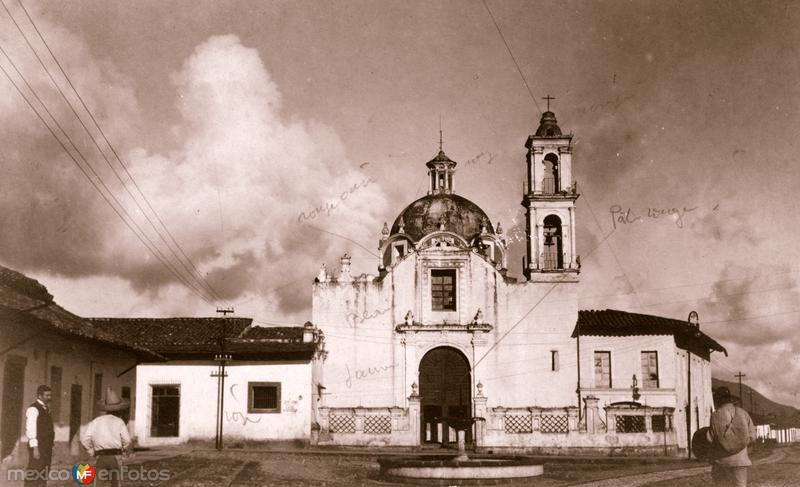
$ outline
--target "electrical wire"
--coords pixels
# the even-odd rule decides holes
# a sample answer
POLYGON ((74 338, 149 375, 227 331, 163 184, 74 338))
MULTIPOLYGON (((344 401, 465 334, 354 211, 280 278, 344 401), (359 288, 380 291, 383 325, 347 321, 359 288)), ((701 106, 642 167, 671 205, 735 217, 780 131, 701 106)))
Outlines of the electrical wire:
POLYGON ((74 115, 124 189, 134 202, 153 230, 158 236, 173 256, 190 277, 211 296, 218 301, 222 301, 218 293, 202 276, 175 239, 151 204, 107 137, 91 111, 86 104, 57 58, 21 0, 17 0, 20 6, 75 95, 125 172, 139 194, 173 242, 173 246, 169 243, 153 222, 98 143, 96 139, 84 122, 45 64, 21 27, 9 10, 4 0, 0 0, 0 2, 8 15, 54 86, 74 115), (194 270, 190 269, 173 248, 176 246, 194 270))

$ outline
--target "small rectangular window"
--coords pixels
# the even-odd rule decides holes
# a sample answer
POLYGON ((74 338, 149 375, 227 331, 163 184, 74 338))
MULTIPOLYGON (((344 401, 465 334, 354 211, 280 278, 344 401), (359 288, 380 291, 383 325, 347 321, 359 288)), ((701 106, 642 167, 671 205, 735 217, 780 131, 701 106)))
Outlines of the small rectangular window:
POLYGON ((276 382, 248 382, 248 413, 280 413, 281 397, 281 384, 276 382))
POLYGON ((643 351, 641 354, 642 378, 642 388, 659 388, 658 360, 656 351, 655 351, 643 351))
POLYGON ((595 385, 596 388, 611 388, 612 386, 611 376, 610 359, 611 352, 606 351, 596 351, 594 354, 594 363, 595 385))
POLYGON ((432 311, 456 311, 456 290, 455 286, 456 280, 456 269, 433 269, 431 272, 431 287, 432 311))
POLYGON ((151 436, 156 437, 175 437, 179 436, 180 401, 180 387, 177 385, 152 385, 151 423, 151 436))
POLYGON ((559 369, 559 356, 558 351, 554 350, 551 350, 551 371, 558 371, 559 369))

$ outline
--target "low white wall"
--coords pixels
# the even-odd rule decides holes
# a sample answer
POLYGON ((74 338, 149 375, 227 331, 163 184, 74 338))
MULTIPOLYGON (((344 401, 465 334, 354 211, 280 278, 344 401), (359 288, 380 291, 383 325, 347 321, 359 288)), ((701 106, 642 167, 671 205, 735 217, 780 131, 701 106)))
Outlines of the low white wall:
MULTIPOLYGON (((226 441, 238 439, 255 440, 279 440, 306 439, 310 437, 312 391, 310 362, 284 362, 265 364, 252 363, 240 364, 234 362, 226 367, 224 399, 224 437, 226 441), (280 412, 271 413, 248 412, 248 382, 280 382, 280 412)), ((210 374, 217 371, 217 365, 210 362, 172 362, 165 364, 138 365, 137 373, 136 433, 140 444, 146 446, 182 443, 192 439, 214 439, 216 429, 216 417, 217 379, 210 374), (152 404, 152 387, 160 385, 175 385, 180 387, 180 404, 179 435, 175 437, 154 437, 150 435, 152 404)))

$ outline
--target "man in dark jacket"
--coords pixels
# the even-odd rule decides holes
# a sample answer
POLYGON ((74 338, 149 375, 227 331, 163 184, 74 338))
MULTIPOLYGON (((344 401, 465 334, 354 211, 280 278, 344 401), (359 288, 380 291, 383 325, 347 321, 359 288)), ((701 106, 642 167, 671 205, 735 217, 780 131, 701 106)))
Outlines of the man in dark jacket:
POLYGON ((52 396, 51 388, 46 385, 40 385, 37 389, 37 399, 26 411, 26 435, 28 439, 28 462, 25 486, 45 486, 51 462, 54 442, 54 430, 50 407, 52 396))
POLYGON ((746 487, 749 468, 752 464, 748 455, 748 446, 754 443, 756 439, 756 429, 748 413, 743 409, 735 405, 735 400, 726 387, 721 387, 714 392, 714 398, 717 409, 712 413, 708 440, 713 442, 719 454, 712 464, 712 479, 715 486, 746 487))

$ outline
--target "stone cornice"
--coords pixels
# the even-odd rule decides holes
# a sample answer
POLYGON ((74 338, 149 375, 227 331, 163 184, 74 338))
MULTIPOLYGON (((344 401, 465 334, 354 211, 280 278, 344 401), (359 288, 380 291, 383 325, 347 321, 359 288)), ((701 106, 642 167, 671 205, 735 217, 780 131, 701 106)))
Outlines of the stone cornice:
POLYGON ((396 325, 395 329, 397 333, 418 332, 440 332, 444 331, 467 332, 473 333, 480 332, 487 333, 493 329, 492 325, 485 323, 479 323, 465 324, 467 325, 445 323, 433 324, 428 325, 415 322, 412 324, 403 323, 396 325))

